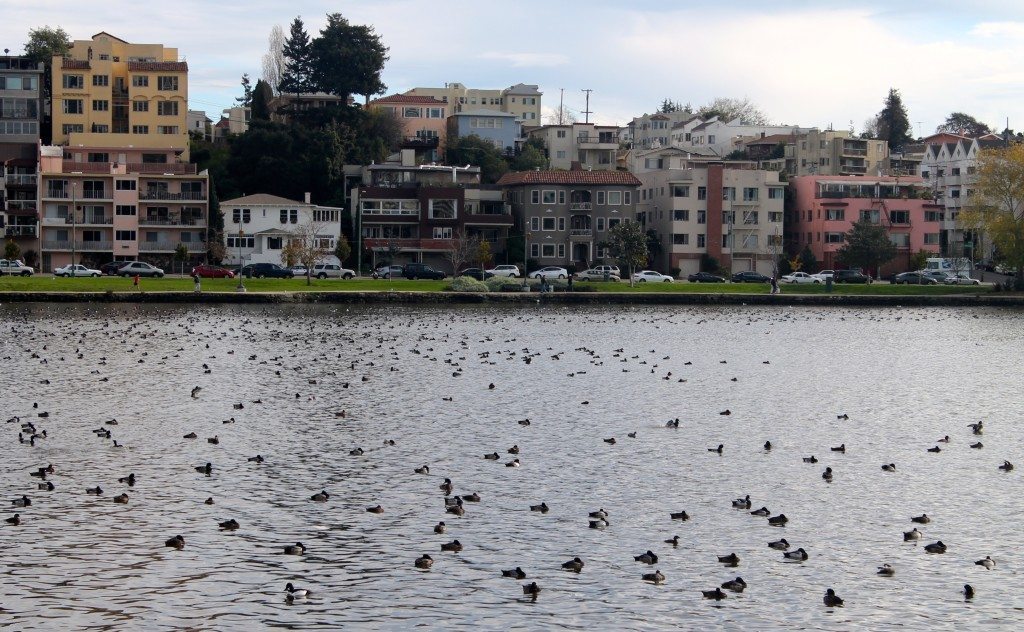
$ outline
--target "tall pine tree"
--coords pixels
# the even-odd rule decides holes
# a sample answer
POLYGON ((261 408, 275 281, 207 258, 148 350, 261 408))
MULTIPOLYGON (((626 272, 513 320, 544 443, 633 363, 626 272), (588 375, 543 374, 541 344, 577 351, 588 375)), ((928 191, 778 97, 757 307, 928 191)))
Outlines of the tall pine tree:
POLYGON ((910 129, 909 117, 898 90, 891 87, 882 110, 877 116, 875 123, 875 131, 878 138, 888 141, 890 151, 900 147, 912 140, 908 133, 910 129))
POLYGON ((304 93, 314 92, 312 81, 313 58, 309 35, 306 31, 301 17, 296 17, 291 24, 289 35, 285 41, 283 49, 285 64, 280 86, 278 87, 281 93, 294 94, 299 97, 304 93))

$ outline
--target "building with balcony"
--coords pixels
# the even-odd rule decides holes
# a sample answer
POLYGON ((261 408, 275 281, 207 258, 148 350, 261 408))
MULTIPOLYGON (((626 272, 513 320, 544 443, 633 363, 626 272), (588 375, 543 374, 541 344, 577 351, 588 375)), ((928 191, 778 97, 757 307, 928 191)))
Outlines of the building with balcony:
POLYGON ((20 247, 23 259, 33 266, 38 265, 38 215, 36 209, 37 167, 37 152, 43 118, 43 66, 23 57, 11 56, 0 56, 0 240, 12 240, 20 247))
POLYGON ((375 266, 385 262, 423 262, 450 273, 454 272, 445 257, 459 236, 477 237, 489 242, 494 260, 499 263, 505 262, 509 232, 514 223, 510 208, 503 198, 500 187, 480 184, 480 167, 417 164, 413 149, 402 150, 400 161, 362 167, 362 182, 353 192, 355 231, 358 236, 356 248, 360 260, 375 266))
POLYGON ((444 102, 429 96, 395 94, 370 101, 367 107, 384 109, 394 114, 402 126, 402 133, 405 140, 421 149, 426 160, 439 160, 447 131, 447 106, 444 102))
POLYGON ((447 138, 456 138, 475 135, 492 144, 506 156, 514 156, 517 143, 521 140, 521 124, 513 114, 492 110, 479 109, 459 112, 455 113, 448 117, 447 138))
POLYGON ((616 126, 603 126, 590 123, 574 123, 565 125, 548 125, 530 129, 526 134, 531 138, 538 138, 544 141, 548 153, 549 169, 570 169, 575 163, 586 169, 601 170, 617 170, 616 155, 619 149, 619 138, 620 128, 616 126))
POLYGON ((656 148, 664 148, 668 146, 690 140, 688 133, 693 127, 701 123, 702 119, 691 112, 679 111, 647 114, 634 118, 623 130, 621 134, 623 141, 631 144, 633 150, 644 150, 656 148))
POLYGON ((742 145, 744 141, 778 135, 801 135, 812 130, 792 125, 760 125, 744 124, 738 119, 728 121, 715 116, 683 130, 683 138, 674 137, 672 146, 722 158, 735 151, 743 149, 742 145))
POLYGON ((209 183, 207 171, 197 173, 196 165, 174 162, 178 151, 169 148, 162 155, 150 148, 91 148, 87 151, 61 146, 41 146, 38 184, 40 232, 41 270, 47 272, 71 262, 95 266, 114 260, 142 260, 170 270, 175 251, 181 243, 188 249, 191 264, 205 260, 207 251, 206 236, 209 213, 209 183))
POLYGON ((932 192, 920 176, 798 176, 790 179, 791 196, 786 211, 784 238, 788 252, 795 254, 808 245, 823 270, 843 267, 837 255, 854 223, 864 220, 884 228, 890 239, 897 246, 897 256, 878 271, 867 271, 879 277, 909 269, 910 256, 922 250, 939 254, 944 207, 932 200, 932 192))
POLYGON ((302 202, 268 194, 254 194, 221 202, 221 210, 224 215, 225 235, 225 257, 223 261, 226 265, 239 266, 254 263, 272 263, 283 265, 282 252, 297 231, 311 226, 315 229, 319 246, 333 254, 341 231, 341 209, 311 204, 308 193, 302 202))
POLYGON ((598 262, 610 259, 602 244, 606 239, 608 230, 623 221, 636 221, 637 186, 641 183, 633 174, 622 171, 576 170, 531 171, 506 173, 497 183, 504 191, 504 197, 511 205, 518 227, 525 233, 528 256, 540 266, 556 265, 573 267, 580 271, 598 262))
POLYGON ((520 83, 504 89, 484 89, 466 88, 462 83, 452 82, 447 84, 442 88, 417 87, 405 92, 405 96, 428 97, 444 102, 450 114, 473 110, 488 110, 511 114, 524 126, 538 125, 541 119, 542 95, 537 85, 520 83))
POLYGON ((769 275, 773 274, 775 261, 782 250, 784 186, 777 171, 760 169, 755 161, 729 161, 694 155, 682 149, 668 148, 641 153, 639 162, 643 165, 634 172, 641 182, 636 210, 638 219, 657 235, 658 244, 654 265, 663 272, 678 270, 682 276, 700 271, 703 257, 713 257, 721 268, 733 272, 753 270, 769 275))
POLYGON ((823 130, 813 129, 804 133, 793 134, 787 144, 785 152, 787 174, 792 176, 815 175, 881 175, 887 173, 889 150, 887 140, 855 138, 851 132, 846 130, 823 130))
POLYGON ((179 59, 177 49, 157 44, 132 44, 101 31, 87 40, 75 40, 65 57, 54 57, 52 67, 52 109, 53 143, 78 148, 101 147, 128 147, 168 156, 168 162, 189 162, 188 108, 188 65, 179 59))

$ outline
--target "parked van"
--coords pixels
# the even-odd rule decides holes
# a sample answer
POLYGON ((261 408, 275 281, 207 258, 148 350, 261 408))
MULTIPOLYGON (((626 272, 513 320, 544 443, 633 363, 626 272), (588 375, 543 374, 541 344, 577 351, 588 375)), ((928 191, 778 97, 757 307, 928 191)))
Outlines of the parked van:
POLYGON ((926 259, 925 271, 933 271, 950 273, 955 274, 967 274, 971 271, 973 267, 970 259, 964 258, 942 258, 934 257, 926 259))

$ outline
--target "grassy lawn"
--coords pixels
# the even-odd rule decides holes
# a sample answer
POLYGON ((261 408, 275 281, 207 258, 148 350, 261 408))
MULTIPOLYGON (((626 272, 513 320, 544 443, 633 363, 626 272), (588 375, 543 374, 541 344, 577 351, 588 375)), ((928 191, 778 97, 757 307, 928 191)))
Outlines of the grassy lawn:
MULTIPOLYGON (((598 291, 617 292, 701 293, 744 294, 767 294, 771 291, 767 284, 745 283, 691 283, 687 282, 661 283, 637 283, 632 289, 627 281, 613 282, 576 283, 579 287, 594 286, 598 291)), ((840 295, 925 295, 970 294, 992 291, 991 285, 963 286, 932 285, 928 286, 894 285, 887 283, 875 283, 871 284, 837 284, 833 286, 833 294, 840 295)), ((824 285, 804 284, 780 285, 783 294, 819 294, 823 295, 828 293, 824 285)))

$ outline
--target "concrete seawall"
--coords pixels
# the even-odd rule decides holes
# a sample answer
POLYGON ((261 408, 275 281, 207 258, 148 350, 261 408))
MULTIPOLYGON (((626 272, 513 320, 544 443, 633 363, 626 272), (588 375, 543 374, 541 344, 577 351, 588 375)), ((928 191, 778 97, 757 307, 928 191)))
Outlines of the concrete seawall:
POLYGON ((396 292, 374 291, 370 292, 255 292, 251 293, 209 292, 198 294, 190 292, 0 292, 0 303, 57 302, 210 304, 227 303, 238 304, 359 303, 414 304, 508 304, 543 303, 561 305, 736 305, 839 306, 946 306, 969 307, 1024 307, 1024 295, 995 293, 960 295, 844 295, 673 293, 609 293, 591 292, 540 294, 536 293, 514 293, 396 292))

